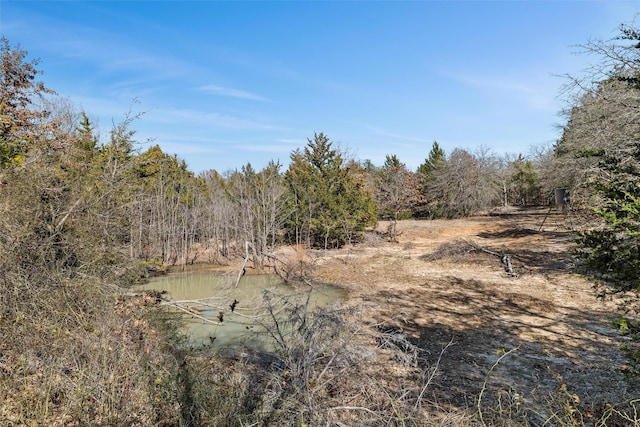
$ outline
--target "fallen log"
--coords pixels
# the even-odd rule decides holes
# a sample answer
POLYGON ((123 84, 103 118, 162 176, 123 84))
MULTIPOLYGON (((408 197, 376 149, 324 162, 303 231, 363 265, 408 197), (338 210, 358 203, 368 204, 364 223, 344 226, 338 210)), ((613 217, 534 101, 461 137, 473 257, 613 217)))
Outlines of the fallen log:
POLYGON ((167 302, 163 305, 168 305, 186 313, 203 321, 207 323, 220 326, 223 323, 214 321, 205 317, 201 315, 191 308, 187 306, 183 306, 175 302, 164 300, 167 302))
POLYGON ((512 256, 504 252, 498 252, 487 249, 480 246, 477 243, 463 240, 463 242, 469 246, 472 250, 479 251, 498 257, 504 266, 505 271, 509 276, 513 277, 517 277, 517 274, 514 269, 511 260, 512 256))
POLYGON ((517 277, 517 274, 514 272, 511 261, 511 256, 506 254, 502 256, 501 261, 505 266, 505 271, 512 277, 517 277))

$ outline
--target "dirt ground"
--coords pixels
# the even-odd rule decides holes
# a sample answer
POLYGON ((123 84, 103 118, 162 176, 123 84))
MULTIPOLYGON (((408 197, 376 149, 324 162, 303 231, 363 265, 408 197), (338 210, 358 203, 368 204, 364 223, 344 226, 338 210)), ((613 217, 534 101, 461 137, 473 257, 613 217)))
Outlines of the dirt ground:
POLYGON ((606 402, 617 402, 634 397, 617 370, 624 361, 618 349, 623 340, 609 324, 615 317, 615 302, 598 300, 593 284, 577 273, 571 253, 573 235, 570 231, 572 215, 544 209, 520 211, 455 220, 406 220, 398 223, 399 243, 390 243, 382 236, 389 223, 381 222, 365 243, 341 250, 315 253, 316 274, 322 281, 339 285, 348 291, 347 304, 359 307, 365 322, 385 322, 385 326, 405 335, 423 350, 425 368, 435 366, 444 348, 451 342, 442 355, 431 392, 437 403, 472 408, 486 380, 485 397, 490 398, 521 399, 532 402, 543 402, 553 394, 564 393, 588 413, 606 402), (499 254, 510 254, 514 275, 508 274, 499 254), (513 349, 495 367, 491 369, 502 353, 513 349))

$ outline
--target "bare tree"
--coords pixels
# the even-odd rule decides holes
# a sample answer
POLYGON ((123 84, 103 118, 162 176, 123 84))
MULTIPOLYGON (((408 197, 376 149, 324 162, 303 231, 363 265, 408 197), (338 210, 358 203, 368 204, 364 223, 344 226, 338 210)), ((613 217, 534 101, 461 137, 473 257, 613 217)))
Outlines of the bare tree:
POLYGON ((409 216, 412 208, 422 201, 421 186, 420 180, 418 176, 407 169, 405 164, 401 163, 395 155, 387 155, 385 163, 382 168, 375 171, 375 189, 374 196, 378 209, 382 215, 393 220, 389 232, 391 241, 397 241, 397 222, 402 211, 406 211, 409 216))
POLYGON ((238 213, 237 227, 239 247, 245 247, 245 251, 251 250, 254 266, 258 268, 262 268, 267 254, 272 251, 284 219, 284 211, 285 207, 284 198, 285 191, 279 163, 271 162, 262 171, 256 172, 249 163, 240 170, 229 175, 227 188, 229 199, 235 206, 238 213))
POLYGON ((16 156, 24 155, 38 139, 33 137, 35 133, 42 135, 44 129, 40 125, 50 115, 47 110, 39 107, 38 102, 44 99, 47 94, 54 94, 55 92, 45 87, 44 83, 36 80, 37 75, 42 72, 36 68, 39 60, 26 61, 27 52, 18 48, 12 48, 8 40, 0 36, 0 168, 9 162, 16 160, 16 156))
POLYGON ((500 196, 499 181, 497 173, 497 164, 495 158, 485 149, 480 150, 476 156, 463 149, 455 149, 448 157, 445 164, 434 172, 426 192, 427 200, 436 216, 453 217, 470 215, 500 203, 500 196))

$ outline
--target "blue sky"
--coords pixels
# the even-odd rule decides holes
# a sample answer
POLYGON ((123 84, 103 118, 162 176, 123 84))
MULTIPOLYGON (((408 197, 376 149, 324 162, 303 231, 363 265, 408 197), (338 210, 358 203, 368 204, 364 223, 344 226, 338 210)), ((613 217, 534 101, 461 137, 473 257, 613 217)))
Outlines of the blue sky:
POLYGON ((41 61, 42 81, 82 109, 97 123, 104 139, 114 122, 119 122, 128 110, 147 112, 133 125, 140 143, 151 139, 167 153, 179 155, 195 173, 212 168, 222 172, 250 163, 259 170, 272 159, 288 165, 290 151, 303 147, 315 132, 322 132, 358 159, 382 165, 386 154, 394 154, 412 170, 426 158, 434 139, 448 152, 457 147, 473 151, 483 145, 498 153, 529 153, 530 147, 553 143, 559 136, 560 110, 568 104, 558 95, 566 81, 557 75, 581 73, 590 59, 576 54, 576 45, 592 39, 611 39, 620 24, 633 21, 640 9, 638 0, 566 1, 235 1, 24 1, 0 0, 0 33, 41 61))

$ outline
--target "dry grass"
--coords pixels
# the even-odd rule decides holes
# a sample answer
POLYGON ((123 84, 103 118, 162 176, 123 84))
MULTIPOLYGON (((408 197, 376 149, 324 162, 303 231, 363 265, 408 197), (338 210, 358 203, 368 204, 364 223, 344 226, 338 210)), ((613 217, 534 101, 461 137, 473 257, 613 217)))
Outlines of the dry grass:
POLYGON ((616 301, 599 301, 591 283, 577 273, 571 254, 573 244, 570 226, 573 218, 547 210, 516 211, 503 216, 431 221, 400 221, 400 244, 363 245, 328 254, 317 260, 317 274, 322 281, 340 285, 349 291, 348 305, 361 308, 363 321, 372 324, 382 322, 406 336, 424 352, 423 368, 434 366, 441 349, 452 339, 454 343, 440 362, 439 373, 430 386, 430 398, 440 406, 465 411, 476 406, 488 371, 504 349, 521 348, 493 370, 483 396, 487 424, 518 425, 536 425, 552 418, 551 425, 566 425, 575 414, 581 414, 585 425, 596 424, 602 403, 619 401, 633 415, 633 406, 625 405, 640 393, 626 382, 618 369, 624 365, 624 357, 618 347, 625 341, 609 325, 616 312, 616 301), (509 275, 497 254, 511 254, 516 277, 509 275), (558 378, 562 378, 571 395, 580 399, 570 411, 558 378))
POLYGON ((177 423, 177 406, 176 363, 170 352, 162 350, 165 340, 171 339, 167 334, 167 324, 151 315, 152 308, 147 296, 128 301, 114 300, 114 294, 92 287, 91 282, 80 281, 67 283, 52 291, 38 295, 37 302, 23 299, 22 303, 31 307, 30 311, 17 310, 15 318, 2 317, 2 343, 0 347, 3 368, 0 372, 0 425, 171 425, 177 423))

